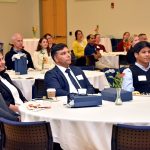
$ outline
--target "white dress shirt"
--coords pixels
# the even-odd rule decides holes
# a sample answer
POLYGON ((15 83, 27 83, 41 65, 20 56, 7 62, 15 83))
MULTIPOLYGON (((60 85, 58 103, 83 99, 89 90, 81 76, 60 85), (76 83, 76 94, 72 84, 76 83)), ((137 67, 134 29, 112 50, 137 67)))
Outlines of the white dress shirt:
MULTIPOLYGON (((126 90, 127 91, 132 91, 130 92, 134 91, 133 83, 132 72, 129 68, 126 69, 122 72, 125 73, 124 77, 123 78, 122 89, 126 90)), ((148 71, 150 67, 150 63, 149 62, 149 66, 146 68, 136 62, 135 65, 139 67, 141 69, 146 72, 148 71)))
POLYGON ((70 93, 78 93, 77 89, 75 87, 71 81, 69 75, 68 77, 68 73, 64 72, 67 70, 65 69, 70 69, 70 72, 71 74, 74 78, 78 84, 81 89, 81 87, 79 83, 74 74, 70 68, 66 68, 58 65, 57 66, 61 71, 64 75, 66 79, 67 80, 69 85, 70 93))

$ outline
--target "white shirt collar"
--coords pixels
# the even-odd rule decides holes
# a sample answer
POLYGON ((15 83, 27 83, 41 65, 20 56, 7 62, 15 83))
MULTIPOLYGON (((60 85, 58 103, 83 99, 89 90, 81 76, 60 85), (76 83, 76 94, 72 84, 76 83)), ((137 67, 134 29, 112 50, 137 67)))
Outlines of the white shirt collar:
POLYGON ((145 71, 148 71, 150 68, 150 62, 149 65, 147 68, 144 67, 140 64, 136 62, 135 65, 139 67, 141 69, 145 71))
POLYGON ((68 68, 66 68, 62 66, 56 64, 57 68, 58 67, 64 74, 66 70, 67 69, 69 68, 70 70, 69 66, 68 68))

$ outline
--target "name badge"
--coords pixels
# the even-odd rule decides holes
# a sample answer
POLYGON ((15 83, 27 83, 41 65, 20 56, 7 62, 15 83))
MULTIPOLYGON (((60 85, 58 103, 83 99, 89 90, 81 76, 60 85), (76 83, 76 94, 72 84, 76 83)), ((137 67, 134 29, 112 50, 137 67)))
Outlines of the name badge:
POLYGON ((138 81, 147 81, 147 79, 145 75, 139 75, 138 77, 138 81))
POLYGON ((77 75, 79 76, 76 76, 78 80, 83 80, 83 76, 81 75, 77 75))

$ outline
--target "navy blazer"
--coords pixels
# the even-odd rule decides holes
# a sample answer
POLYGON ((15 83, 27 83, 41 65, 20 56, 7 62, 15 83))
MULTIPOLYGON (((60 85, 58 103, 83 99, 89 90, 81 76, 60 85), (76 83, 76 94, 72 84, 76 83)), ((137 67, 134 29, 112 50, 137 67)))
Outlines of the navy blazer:
MULTIPOLYGON (((53 69, 46 72, 44 82, 45 80, 45 83, 46 89, 51 88, 55 88, 56 90, 56 96, 67 96, 69 93, 69 85, 67 81, 67 80, 64 75, 61 71, 56 65, 53 69)), ((81 80, 79 80, 76 78, 77 79, 79 83, 82 88, 86 88, 87 89, 87 93, 91 94, 96 92, 94 92, 94 87, 90 84, 84 73, 79 67, 71 66, 70 67, 70 68, 74 74, 75 76, 82 75, 83 79, 81 80)))
MULTIPOLYGON (((4 99, 8 106, 11 104, 15 104, 15 101, 11 92, 7 86, 0 80, 0 92, 2 95, 4 99)), ((13 85, 16 87, 19 93, 20 98, 23 102, 27 100, 26 99, 23 95, 21 91, 15 86, 7 73, 3 73, 1 74, 0 72, 0 75, 13 85)))
MULTIPOLYGON (((15 70, 15 68, 14 61, 12 61, 12 57, 14 54, 18 54, 13 50, 13 46, 10 50, 10 51, 7 52, 5 56, 5 65, 6 65, 8 70, 15 70)), ((30 68, 34 68, 34 67, 30 53, 29 53, 23 49, 22 48, 21 52, 26 54, 28 62, 27 67, 30 68)))

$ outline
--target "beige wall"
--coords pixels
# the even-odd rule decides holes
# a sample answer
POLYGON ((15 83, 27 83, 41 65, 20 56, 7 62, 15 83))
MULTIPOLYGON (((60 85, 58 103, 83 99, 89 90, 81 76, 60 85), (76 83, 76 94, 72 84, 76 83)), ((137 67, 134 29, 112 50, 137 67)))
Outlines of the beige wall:
POLYGON ((147 34, 150 40, 150 22, 149 18, 150 18, 149 8, 150 4, 150 0, 97 0, 68 0, 68 14, 67 22, 68 24, 68 32, 73 30, 73 36, 69 36, 69 33, 68 36, 68 42, 69 46, 70 46, 74 38, 74 32, 76 29, 80 29, 84 32, 85 38, 88 33, 94 33, 94 29, 98 24, 100 29, 100 33, 104 36, 122 37, 122 35, 125 31, 129 31, 132 34, 138 34, 142 32, 147 33, 147 34), (110 6, 113 1, 115 5, 114 10, 113 8, 112 10, 110 6))
MULTIPOLYGON (((95 25, 99 25, 101 36, 112 36, 118 38, 122 37, 123 32, 128 31, 132 34, 137 33, 137 34, 142 32, 147 33, 150 40, 150 31, 149 33, 150 21, 149 22, 150 15, 149 11, 150 1, 146 0, 141 1, 137 0, 67 0, 67 41, 70 48, 74 39, 74 32, 76 29, 80 29, 84 32, 85 38, 88 33, 94 33, 95 25), (110 8, 111 2, 115 2, 115 8, 113 9, 110 8), (73 31, 73 35, 69 37, 69 31, 73 31)), ((17 3, 0 3, 0 15, 1 21, 0 36, 0 40, 4 41, 5 45, 5 51, 9 50, 8 49, 8 45, 11 35, 16 32, 21 32, 25 38, 32 38, 32 26, 37 25, 40 29, 39 24, 39 20, 40 16, 39 11, 39 0, 17 0, 17 3)), ((39 37, 39 31, 37 36, 39 37)))
MULTIPOLYGON (((18 32, 22 33, 25 38, 33 37, 32 36, 32 26, 37 25, 39 28, 39 0, 16 0, 18 1, 13 3, 5 2, 0 2, 0 19, 1 17, 0 26, 0 40, 2 40, 5 44, 5 48, 4 46, 5 52, 8 51, 9 47, 8 44, 13 33, 18 32)), ((38 34, 39 36, 39 31, 38 34)))

